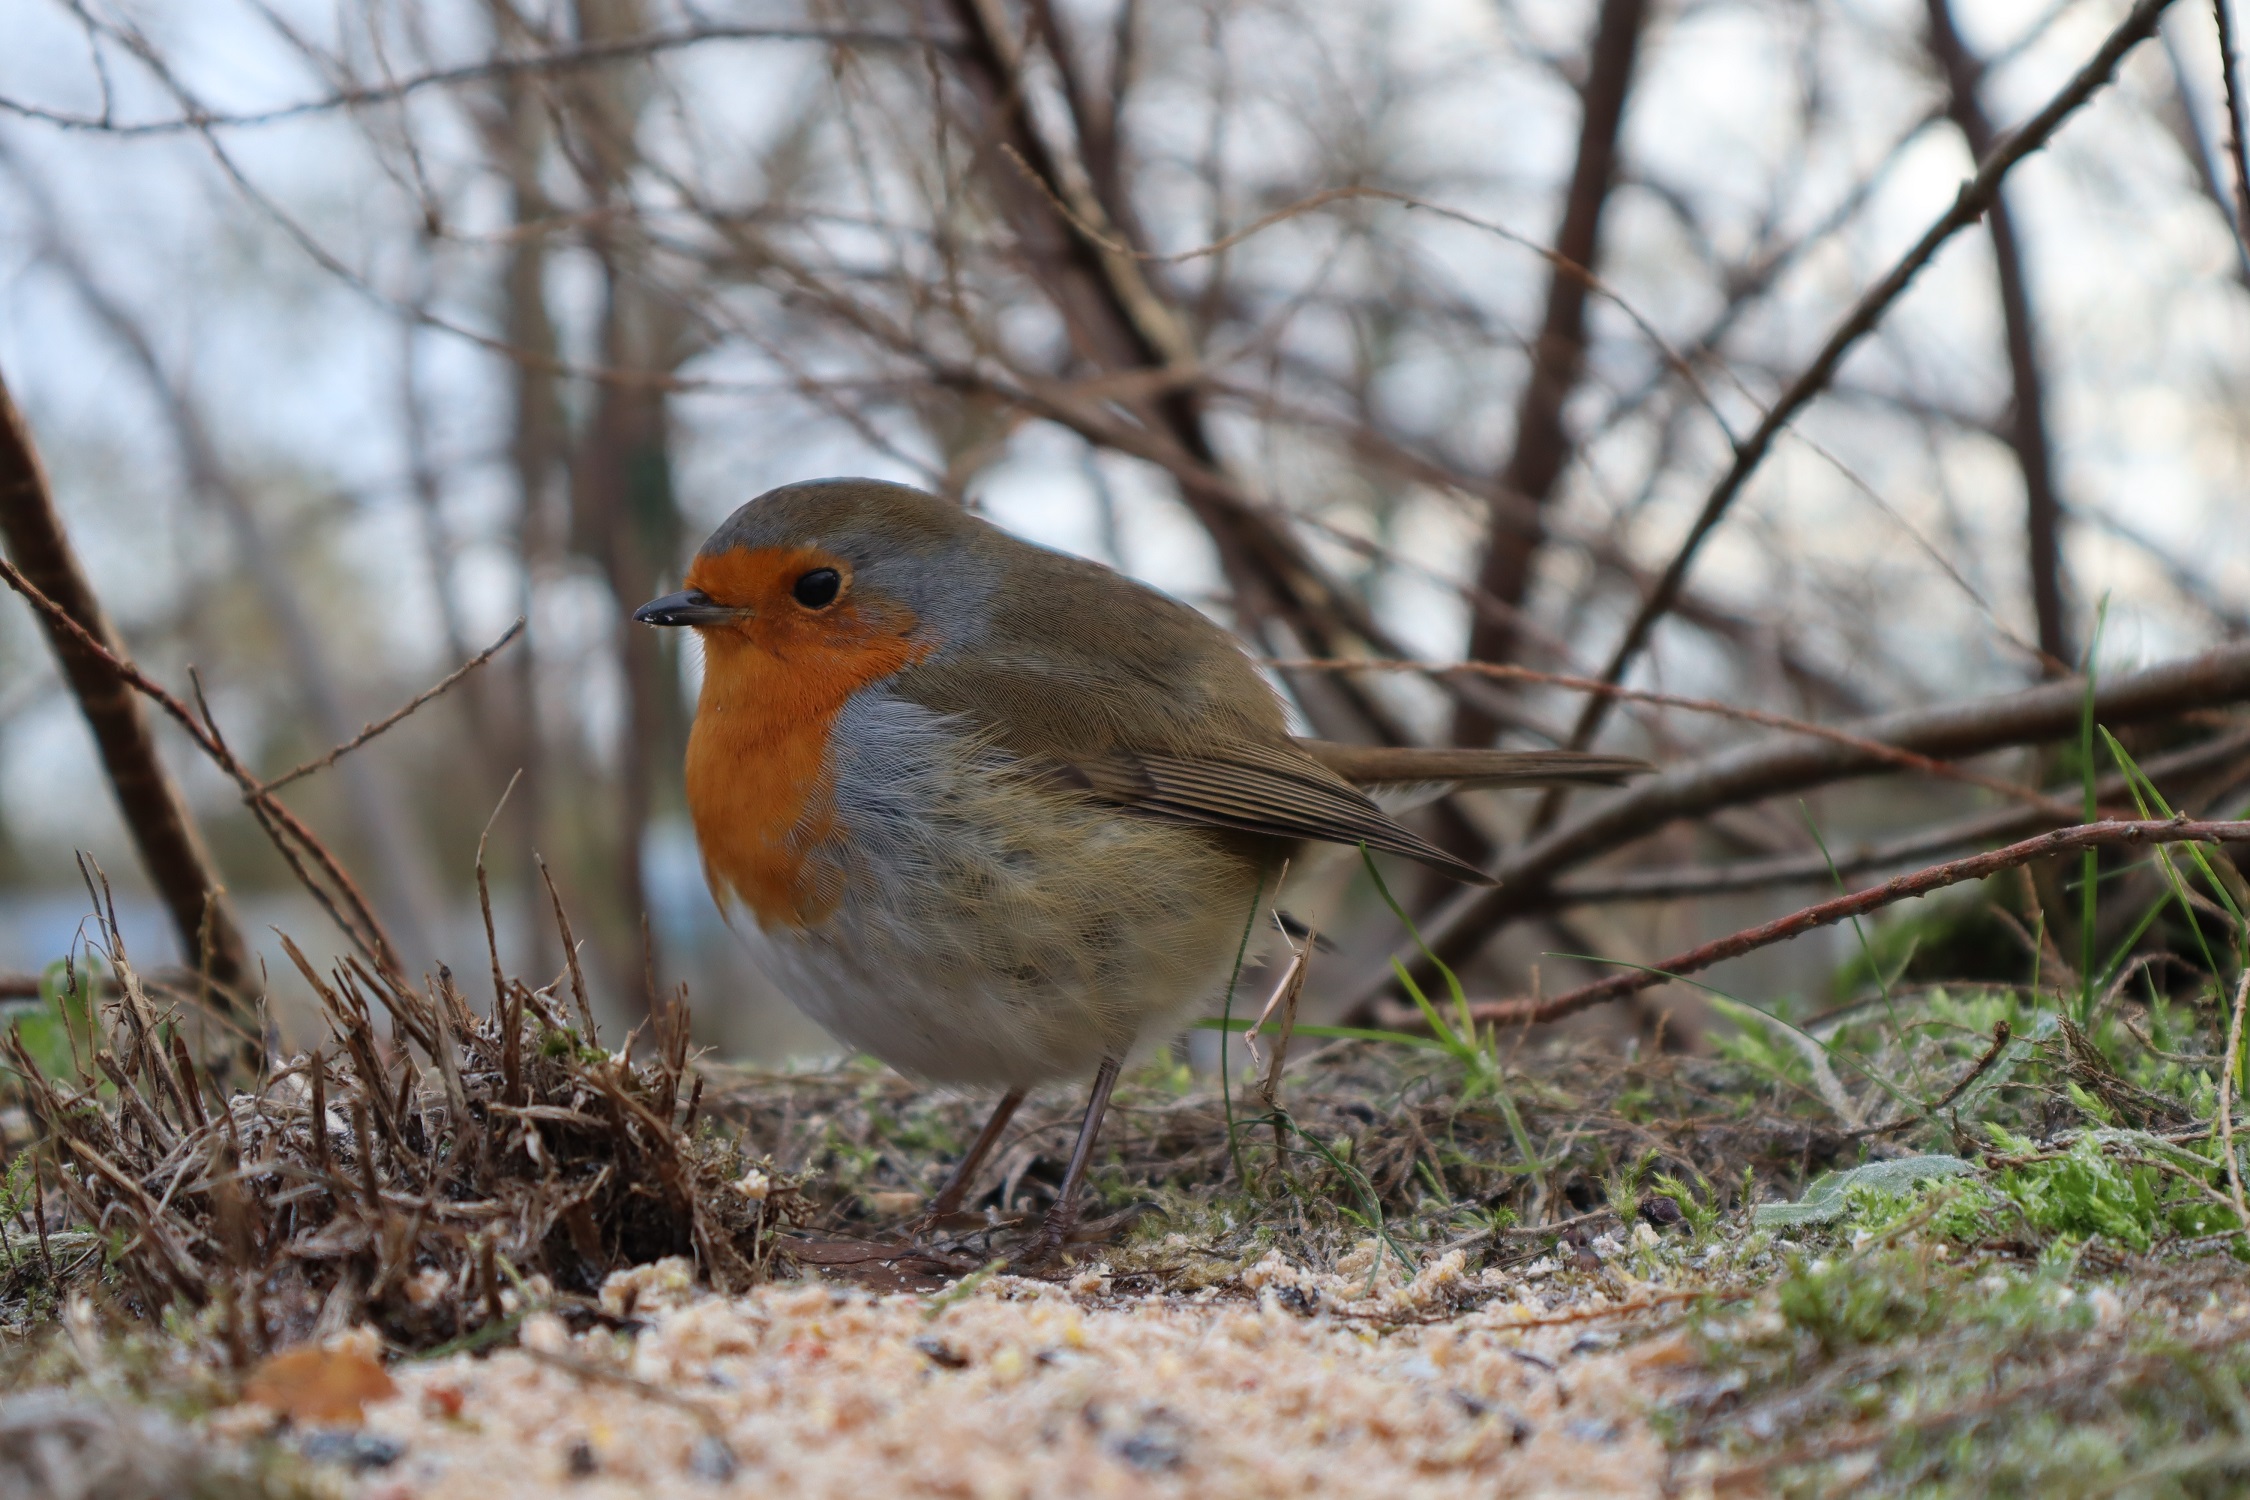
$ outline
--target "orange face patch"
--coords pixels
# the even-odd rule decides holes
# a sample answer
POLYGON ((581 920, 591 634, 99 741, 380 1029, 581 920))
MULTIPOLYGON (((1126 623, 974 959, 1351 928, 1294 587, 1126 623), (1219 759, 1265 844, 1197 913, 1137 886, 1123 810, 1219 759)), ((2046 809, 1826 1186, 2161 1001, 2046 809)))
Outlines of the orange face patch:
POLYGON ((926 657, 931 645, 908 639, 917 622, 912 612, 894 601, 856 596, 848 562, 815 548, 740 549, 696 559, 684 584, 745 613, 729 624, 697 627, 706 649, 705 675, 686 759, 686 791, 709 881, 722 906, 730 892, 749 908, 762 927, 800 928, 825 918, 841 899, 837 868, 821 851, 834 833, 828 742, 835 717, 854 693, 926 657), (801 603, 793 592, 805 575, 832 568, 842 579, 832 601, 816 609, 801 603))

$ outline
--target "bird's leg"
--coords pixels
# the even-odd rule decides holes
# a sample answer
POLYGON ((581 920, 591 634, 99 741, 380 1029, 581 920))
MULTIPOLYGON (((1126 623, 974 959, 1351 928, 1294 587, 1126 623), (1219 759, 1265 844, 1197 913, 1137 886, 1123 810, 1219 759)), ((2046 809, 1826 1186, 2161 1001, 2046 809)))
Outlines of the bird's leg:
POLYGON ((1120 1059, 1112 1055, 1102 1060, 1076 1143, 1056 1199, 1044 1219, 1039 1238, 1023 1261, 1026 1265, 1049 1261, 1060 1251, 1077 1223, 1079 1194, 1120 1068, 1120 1059))
POLYGON ((932 1224, 958 1211, 977 1174, 1025 1096, 1025 1090, 1013 1089, 1001 1098, 979 1134, 927 1207, 921 1222, 925 1225, 932 1224))

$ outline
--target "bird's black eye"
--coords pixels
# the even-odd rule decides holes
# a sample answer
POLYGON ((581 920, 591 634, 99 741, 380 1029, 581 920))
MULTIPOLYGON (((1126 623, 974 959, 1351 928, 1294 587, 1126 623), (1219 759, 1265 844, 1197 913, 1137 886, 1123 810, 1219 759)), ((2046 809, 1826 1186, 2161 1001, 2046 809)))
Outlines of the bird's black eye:
POLYGON ((822 609, 834 602, 840 592, 842 580, 839 572, 831 568, 821 568, 807 572, 798 578, 792 588, 792 596, 800 604, 809 609, 822 609))

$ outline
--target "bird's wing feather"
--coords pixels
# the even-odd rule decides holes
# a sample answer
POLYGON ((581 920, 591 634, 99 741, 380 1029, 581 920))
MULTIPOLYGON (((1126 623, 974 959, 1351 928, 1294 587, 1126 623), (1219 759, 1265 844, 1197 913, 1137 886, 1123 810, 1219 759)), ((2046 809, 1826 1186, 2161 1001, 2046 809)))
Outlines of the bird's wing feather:
POLYGON ((1140 815, 1292 841, 1308 839, 1369 847, 1418 860, 1461 880, 1489 884, 1488 876, 1402 827, 1287 734, 1283 705, 1232 635, 1188 606, 1080 560, 1023 547, 1012 549, 986 632, 971 649, 943 650, 893 679, 891 689, 936 711, 961 717, 993 744, 1140 815))
POLYGON ((1308 839, 1379 850, 1408 857, 1470 883, 1491 884, 1483 871, 1443 851, 1394 821, 1362 793, 1330 775, 1313 760, 1262 754, 1256 747, 1242 747, 1240 759, 1182 755, 1160 751, 1121 751, 1074 766, 1094 794, 1146 815, 1287 839, 1308 839))

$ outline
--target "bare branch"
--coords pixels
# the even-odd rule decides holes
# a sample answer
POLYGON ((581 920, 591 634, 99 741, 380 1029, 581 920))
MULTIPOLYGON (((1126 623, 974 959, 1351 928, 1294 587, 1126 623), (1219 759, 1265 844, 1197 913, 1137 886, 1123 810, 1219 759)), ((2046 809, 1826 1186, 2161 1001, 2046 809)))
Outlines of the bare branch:
MULTIPOLYGON (((841 48, 893 48, 948 51, 961 45, 958 38, 923 31, 901 32, 865 28, 712 23, 564 48, 527 56, 498 56, 365 86, 343 88, 323 97, 257 111, 233 113, 192 106, 175 116, 147 121, 117 121, 108 110, 93 116, 61 112, 0 95, 0 112, 66 130, 130 137, 255 128, 335 112, 397 102, 430 89, 532 75, 557 75, 678 52, 713 42, 752 41, 806 42, 841 48)), ((133 39, 115 38, 131 48, 133 39)))
MULTIPOLYGON (((1948 850, 2032 831, 2045 816, 2040 809, 2020 806, 1951 821, 1880 842, 1721 864, 1632 870, 1557 883, 1547 895, 1555 907, 1716 895, 1828 880, 1932 857, 1948 850)), ((2140 762, 2140 770, 2161 788, 2172 787, 2186 778, 2224 768, 2241 768, 2250 753, 2250 729, 2140 762)), ((2097 800, 2107 803, 2129 794, 2129 786, 2122 774, 2112 773, 2096 781, 2097 800)), ((2059 792, 2046 800, 2064 814, 2052 821, 2074 824, 2079 812, 2064 806, 2059 792)))
POLYGON ((362 891, 329 849, 301 820, 267 792, 223 740, 206 710, 201 716, 114 651, 10 563, 0 559, 0 579, 21 596, 47 621, 51 634, 91 660, 95 667, 158 704, 241 790, 246 803, 295 872, 343 930, 383 972, 406 982, 395 948, 362 891), (324 890, 299 859, 299 851, 313 859, 335 891, 324 890), (340 898, 348 916, 333 903, 340 898))
POLYGON ((2052 831, 2006 847, 1899 876, 1870 889, 1819 903, 1768 923, 1707 943, 1654 964, 1542 999, 1483 1002, 1471 1006, 1477 1020, 1505 1025, 1550 1021, 1603 1002, 1618 999, 1818 928, 1863 915, 1894 903, 2064 853, 2099 847, 2138 847, 2187 842, 2220 844, 2250 842, 2250 821, 2197 822, 2184 819, 2096 823, 2052 831))
POLYGON ((1453 674, 1559 687, 1617 700, 1668 707, 1750 723, 1824 740, 1863 753, 1896 768, 1979 786, 2037 809, 2071 819, 2077 811, 2032 788, 1830 726, 1774 713, 1681 695, 1619 687, 1613 683, 1493 662, 1436 663, 1393 660, 1277 660, 1267 663, 1279 670, 1418 672, 1441 678, 1453 674))
POLYGON ((95 738, 123 818, 192 965, 209 977, 234 1020, 248 1018, 248 952, 223 883, 185 799, 163 765, 145 712, 130 690, 139 678, 75 555, 57 512, 29 427, 0 379, 0 535, 23 570, 0 560, 9 582, 38 604, 51 646, 95 738))
MULTIPOLYGON (((1517 407, 1514 445, 1498 479, 1477 586, 1507 607, 1520 608, 1526 602, 1543 535, 1542 519, 1574 450, 1563 412, 1579 382, 1586 349, 1587 278, 1566 273, 1564 263, 1590 269, 1596 265, 1601 223, 1617 173, 1617 151, 1629 90, 1648 9, 1646 0, 1601 0, 1590 45, 1577 153, 1555 240, 1543 320, 1517 407), (1514 520, 1522 504, 1532 509, 1529 526, 1514 520)), ((1505 619, 1480 614, 1471 626, 1466 655, 1482 662, 1510 661, 1517 654, 1517 630, 1505 619)), ((1464 704, 1456 713, 1452 733, 1457 745, 1487 745, 1500 726, 1489 717, 1464 704)), ((1451 851, 1481 859, 1483 842, 1451 851)))
POLYGON ((520 615, 494 643, 382 720, 368 724, 356 735, 323 754, 263 783, 259 791, 269 794, 297 780, 333 765, 336 761, 392 728, 426 704, 443 694, 488 662, 522 633, 527 621, 520 615))
MULTIPOLYGON (((337 680, 291 571, 273 541, 248 489, 224 462, 201 403, 161 358, 144 324, 96 276, 68 235, 42 181, 0 144, 0 164, 13 174, 35 210, 43 257, 61 273, 96 320, 127 355, 148 386, 171 429, 192 491, 218 508, 232 534, 242 569, 272 622, 306 716, 325 739, 343 740, 350 724, 337 690, 337 680)), ((406 933, 413 951, 426 956, 437 917, 428 900, 427 860, 415 844, 397 785, 378 769, 355 763, 344 771, 346 802, 373 861, 393 919, 406 933)))
MULTIPOLYGON (((2065 609, 2061 548, 2062 505, 2057 488, 2046 411, 2046 384, 2037 347, 2036 327, 2018 229, 2005 190, 1994 191, 1987 218, 1995 257, 2006 351, 2014 392, 2007 434, 2024 481, 2029 572, 2039 648, 2050 675, 2063 675, 2074 658, 2065 609)), ((1987 69, 1959 33, 1949 0, 1926 0, 1928 46, 1948 82, 1948 112, 1977 161, 1992 156, 1998 139, 1977 92, 1987 69)))
MULTIPOLYGON (((2191 79, 2188 64, 2171 29, 2159 33, 2173 81, 2173 92, 2162 111, 2166 124, 2193 169, 2195 184, 2231 232, 2235 226, 2234 194, 2226 179, 2233 174, 2227 172, 2222 151, 2209 137, 2200 113, 2201 104, 2191 79)), ((2240 233, 2230 233, 2234 249, 2233 275, 2238 284, 2250 290, 2250 245, 2240 233)))
POLYGON ((2234 38, 2229 0, 2212 0, 2229 133, 2226 146, 2233 177, 2235 231, 2238 245, 2250 250, 2250 128, 2245 125, 2245 109, 2238 86, 2234 38))
MULTIPOLYGON (((1745 439, 1736 444, 1734 461, 1707 495, 1702 509, 1648 598, 1641 605, 1601 674, 1604 681, 1620 681, 1647 642, 1656 623, 1671 609, 1696 555, 1766 457, 1782 430, 1821 393, 1847 354, 1882 318, 1947 241, 1988 212, 2008 172, 2028 155, 2044 146, 2070 117, 2109 82, 2124 56, 2152 33, 2170 0, 2137 0, 2133 8, 2079 72, 2041 110, 2002 140, 1960 189, 1955 200, 1881 280, 1868 290, 1826 339, 1820 350, 1745 439)), ((1590 743, 1607 716, 1610 700, 1596 696, 1586 703, 1569 743, 1578 748, 1590 743)))
MULTIPOLYGON (((1486 941, 1500 922, 1548 901, 1548 889, 1561 874, 1656 833, 1673 822, 1787 793, 1873 774, 1887 768, 1884 760, 1832 740, 1790 736, 1756 741, 1680 766, 1600 801, 1510 851, 1490 870, 1500 885, 1457 895, 1425 919, 1422 933, 1439 955, 1454 962, 1486 941)), ((2074 679, 2011 694, 1889 714, 1847 726, 1854 736, 1927 755, 1959 758, 2010 746, 2049 742, 2078 732, 2085 684, 2074 679)), ((2238 643, 2196 657, 2105 679, 2097 685, 2094 708, 2096 721, 2114 727, 2165 719, 2193 710, 2250 700, 2250 643, 2238 643)), ((1357 991, 1357 1006, 1364 1007, 1392 983, 1387 968, 1367 976, 1357 991)), ((1430 972, 1420 948, 1408 946, 1395 955, 1419 976, 1430 972)))

